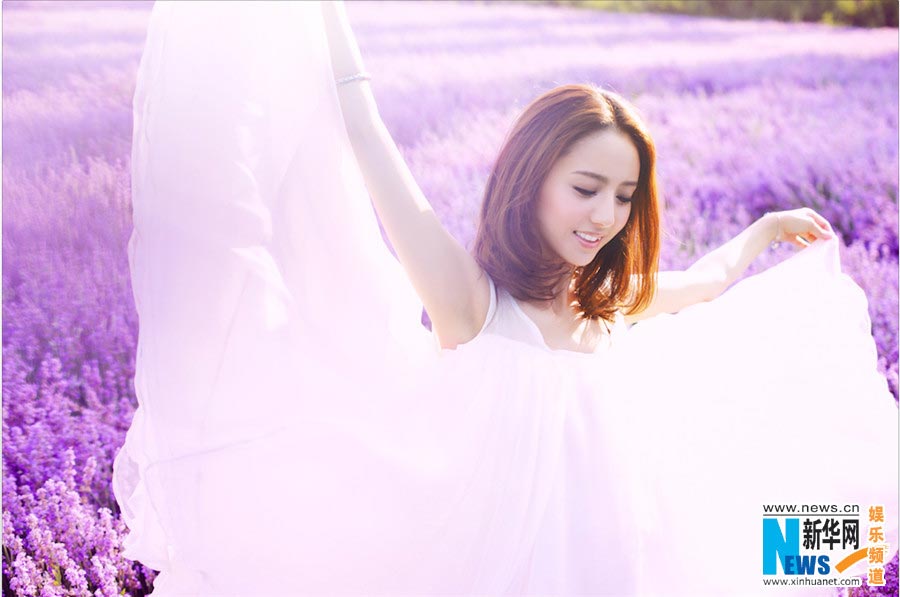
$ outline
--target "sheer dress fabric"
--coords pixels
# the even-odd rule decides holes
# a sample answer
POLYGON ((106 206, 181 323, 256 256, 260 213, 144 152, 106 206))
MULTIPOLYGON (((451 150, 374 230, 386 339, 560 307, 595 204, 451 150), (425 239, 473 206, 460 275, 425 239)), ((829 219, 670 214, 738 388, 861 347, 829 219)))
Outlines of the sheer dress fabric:
MULTIPOLYGON (((114 466, 114 492, 129 530, 124 554, 160 571, 153 595, 426 594, 770 595, 761 585, 761 515, 763 503, 880 503, 886 508, 890 544, 897 546, 897 408, 877 365, 865 294, 840 268, 837 242, 818 242, 765 272, 741 281, 716 300, 627 326, 620 314, 594 354, 551 349, 509 293, 491 282, 491 309, 479 335, 454 350, 442 349, 420 321, 422 304, 385 243, 343 124, 318 2, 155 3, 134 94, 132 189, 134 228, 127 250, 140 329, 134 383, 139 405, 114 466)), ((809 588, 789 594, 832 594, 809 588)))

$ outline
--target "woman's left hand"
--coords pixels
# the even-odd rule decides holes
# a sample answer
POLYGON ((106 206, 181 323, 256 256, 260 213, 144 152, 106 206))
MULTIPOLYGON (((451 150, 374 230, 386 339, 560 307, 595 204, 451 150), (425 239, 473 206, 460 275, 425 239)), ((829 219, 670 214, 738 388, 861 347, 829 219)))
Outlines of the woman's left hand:
POLYGON ((827 220, 822 216, 810 208, 804 207, 798 209, 783 211, 769 212, 770 217, 774 220, 773 232, 773 241, 778 242, 788 241, 802 249, 818 239, 830 239, 835 237, 835 233, 827 220))

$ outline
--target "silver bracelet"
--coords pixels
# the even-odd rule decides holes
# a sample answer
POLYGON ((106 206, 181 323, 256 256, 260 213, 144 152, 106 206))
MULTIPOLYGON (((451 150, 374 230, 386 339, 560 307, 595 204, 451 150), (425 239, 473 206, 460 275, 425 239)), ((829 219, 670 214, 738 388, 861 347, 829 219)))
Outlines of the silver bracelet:
POLYGON ((337 85, 339 85, 357 80, 368 80, 372 77, 366 72, 362 72, 340 78, 336 82, 337 85))

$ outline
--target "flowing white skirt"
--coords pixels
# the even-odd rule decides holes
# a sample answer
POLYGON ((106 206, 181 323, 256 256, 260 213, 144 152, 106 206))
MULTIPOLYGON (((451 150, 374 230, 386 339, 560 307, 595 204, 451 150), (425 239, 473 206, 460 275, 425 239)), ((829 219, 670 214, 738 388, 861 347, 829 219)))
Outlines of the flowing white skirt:
POLYGON ((139 406, 114 466, 114 491, 128 526, 124 554, 160 571, 154 595, 413 594, 502 594, 711 595, 788 593, 762 585, 762 508, 765 503, 882 503, 893 554, 897 527, 897 407, 877 366, 864 294, 840 269, 836 242, 818 242, 778 266, 739 283, 715 301, 640 323, 621 335, 610 351, 586 358, 485 334, 453 351, 440 351, 420 321, 422 303, 383 241, 342 121, 318 3, 157 3, 153 9, 134 96, 133 183, 134 232, 127 247, 140 326, 135 382, 139 406))

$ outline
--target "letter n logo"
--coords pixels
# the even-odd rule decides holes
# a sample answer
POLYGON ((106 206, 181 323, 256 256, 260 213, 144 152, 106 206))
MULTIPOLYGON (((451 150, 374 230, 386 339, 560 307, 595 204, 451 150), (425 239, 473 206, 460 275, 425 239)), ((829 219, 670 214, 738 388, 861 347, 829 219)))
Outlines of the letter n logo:
POLYGON ((781 563, 782 570, 785 570, 785 556, 790 555, 799 556, 800 538, 800 531, 799 518, 785 518, 785 530, 783 534, 778 518, 763 518, 763 575, 777 575, 777 560, 781 563))

